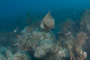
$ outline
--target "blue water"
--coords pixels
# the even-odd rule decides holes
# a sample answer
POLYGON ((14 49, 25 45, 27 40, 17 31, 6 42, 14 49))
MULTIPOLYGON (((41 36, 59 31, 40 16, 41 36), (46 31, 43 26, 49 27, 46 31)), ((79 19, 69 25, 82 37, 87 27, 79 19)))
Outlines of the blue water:
POLYGON ((89 4, 90 1, 88 0, 0 0, 0 25, 2 28, 0 29, 10 28, 11 27, 15 28, 15 25, 24 24, 23 22, 24 18, 21 17, 25 17, 25 16, 28 10, 29 11, 30 10, 31 15, 35 16, 34 17, 34 20, 40 19, 39 18, 38 18, 40 14, 42 15, 43 14, 41 20, 50 9, 53 16, 56 20, 57 21, 58 21, 58 17, 62 16, 63 13, 63 15, 70 14, 67 12, 70 12, 71 15, 73 12, 76 12, 76 15, 80 13, 83 9, 88 8, 90 8, 90 2, 89 4), (21 18, 23 19, 20 19, 21 18))

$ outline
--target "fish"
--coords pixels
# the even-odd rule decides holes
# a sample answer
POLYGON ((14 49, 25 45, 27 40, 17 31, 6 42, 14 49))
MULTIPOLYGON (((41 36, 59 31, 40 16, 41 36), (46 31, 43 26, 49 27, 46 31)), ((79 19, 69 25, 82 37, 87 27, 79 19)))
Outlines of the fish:
POLYGON ((13 31, 14 33, 18 32, 18 27, 16 27, 13 31))
POLYGON ((42 20, 40 26, 40 28, 49 30, 54 28, 55 26, 55 21, 50 12, 50 10, 42 20))
POLYGON ((16 29, 12 32, 16 33, 18 31, 16 29))

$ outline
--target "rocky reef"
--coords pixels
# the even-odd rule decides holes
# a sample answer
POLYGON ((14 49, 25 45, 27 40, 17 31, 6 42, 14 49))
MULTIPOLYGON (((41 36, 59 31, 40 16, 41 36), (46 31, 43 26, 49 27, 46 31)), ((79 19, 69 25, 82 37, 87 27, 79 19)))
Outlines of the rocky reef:
POLYGON ((23 31, 22 29, 22 34, 20 35, 19 36, 17 39, 18 40, 16 44, 17 44, 18 49, 20 49, 24 51, 31 51, 32 52, 33 50, 33 54, 35 58, 37 58, 45 60, 50 60, 50 59, 53 60, 53 59, 58 60, 64 58, 62 57, 67 57, 67 59, 69 55, 68 54, 68 50, 64 47, 61 46, 59 42, 58 44, 58 40, 57 42, 56 37, 52 32, 42 31, 41 31, 37 29, 32 30, 32 31, 28 33, 24 32, 28 30, 25 29, 23 31), (48 56, 48 59, 47 58, 48 56))

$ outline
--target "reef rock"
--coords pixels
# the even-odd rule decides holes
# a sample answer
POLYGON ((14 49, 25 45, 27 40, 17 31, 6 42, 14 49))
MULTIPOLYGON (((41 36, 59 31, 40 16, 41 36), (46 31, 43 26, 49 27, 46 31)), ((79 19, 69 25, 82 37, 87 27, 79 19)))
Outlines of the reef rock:
POLYGON ((19 51, 15 53, 16 54, 7 60, 31 60, 31 58, 27 53, 22 51, 19 51))
POLYGON ((41 58, 47 56, 47 54, 51 55, 57 53, 59 48, 57 44, 54 44, 56 43, 49 40, 48 40, 41 42, 41 45, 40 46, 36 48, 34 55, 36 58, 41 58))
MULTIPOLYGON (((15 44, 18 44, 18 48, 25 51, 28 50, 30 51, 31 50, 35 51, 33 50, 37 49, 35 48, 38 47, 40 41, 43 40, 47 39, 52 40, 56 39, 55 38, 55 36, 50 32, 39 31, 36 29, 28 33, 23 33, 20 35, 19 35, 17 40, 19 41, 15 44)), ((25 30, 26 32, 26 29, 25 30)), ((23 31, 24 31, 24 30, 23 29, 23 31)))

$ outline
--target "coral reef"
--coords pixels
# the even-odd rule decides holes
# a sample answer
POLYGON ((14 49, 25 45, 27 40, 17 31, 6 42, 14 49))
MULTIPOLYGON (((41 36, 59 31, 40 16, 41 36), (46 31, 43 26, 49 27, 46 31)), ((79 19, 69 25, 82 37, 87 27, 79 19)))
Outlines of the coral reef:
POLYGON ((30 31, 28 26, 24 29, 22 30, 21 34, 18 35, 17 41, 16 45, 17 44, 18 49, 20 49, 24 51, 30 51, 28 52, 32 51, 31 52, 33 51, 33 54, 35 58, 38 58, 44 60, 61 60, 68 59, 73 60, 77 60, 81 59, 79 57, 82 55, 83 60, 84 59, 86 59, 87 54, 83 49, 84 42, 85 44, 87 39, 88 39, 86 33, 82 31, 83 32, 78 32, 75 36, 72 32, 72 30, 70 32, 71 27, 72 29, 71 25, 74 23, 70 21, 69 21, 67 22, 66 22, 63 28, 64 28, 62 32, 61 32, 59 36, 59 40, 56 40, 56 38, 54 34, 50 31, 50 32, 40 30, 39 28, 31 28, 30 31), (70 22, 71 24, 69 24, 70 22), (67 26, 68 24, 68 28, 67 26), (82 54, 81 53, 82 50, 82 54), (85 58, 84 57, 85 55, 85 58))
POLYGON ((33 51, 34 53, 34 57, 45 60, 50 60, 51 58, 51 60, 56 59, 54 60, 59 60, 63 58, 68 58, 69 55, 67 54, 69 54, 67 49, 66 48, 66 47, 59 46, 61 45, 57 43, 55 36, 52 32, 42 31, 41 31, 37 29, 35 29, 31 31, 30 30, 28 34, 26 31, 27 31, 26 28, 23 30, 22 29, 22 33, 23 34, 19 35, 18 39, 17 37, 18 41, 16 44, 18 45, 18 49, 20 49, 24 51, 33 51), (47 58, 48 56, 48 59, 47 58))
MULTIPOLYGON (((89 48, 85 48, 90 45, 89 43, 90 37, 89 38, 90 34, 90 11, 89 9, 85 9, 87 10, 84 10, 82 14, 81 19, 78 24, 81 26, 77 28, 81 28, 76 32, 73 25, 75 25, 76 27, 77 22, 74 23, 72 20, 73 19, 66 19, 66 20, 63 25, 61 29, 57 35, 53 34, 58 30, 52 31, 51 29, 55 27, 54 24, 55 26, 54 20, 50 14, 50 11, 41 22, 42 23, 44 22, 47 26, 49 30, 48 32, 47 29, 44 29, 44 30, 36 26, 34 26, 28 23, 28 25, 29 25, 31 26, 27 26, 18 33, 14 31, 15 32, 4 33, 6 34, 2 33, 0 35, 0 41, 1 39, 0 43, 3 43, 4 41, 4 44, 1 44, 0 47, 0 60, 31 60, 31 56, 32 57, 38 60, 82 60, 87 59, 87 57, 89 54, 90 56, 90 48, 89 50, 90 46, 89 48), (51 20, 53 20, 53 24, 50 25, 48 21, 48 26, 47 24, 46 19, 51 20), (10 42, 7 44, 5 43, 10 42), (88 53, 88 55, 86 54, 88 53), (43 21, 44 20, 46 21, 43 21), (3 45, 5 46, 2 46, 3 45), (9 46, 6 46, 7 45, 9 46)), ((27 20, 27 21, 31 23, 32 22, 29 14, 28 13, 27 20)), ((46 27, 45 25, 44 28, 46 27)))

